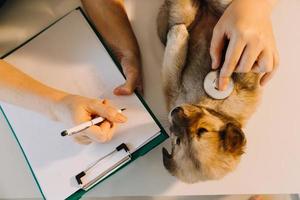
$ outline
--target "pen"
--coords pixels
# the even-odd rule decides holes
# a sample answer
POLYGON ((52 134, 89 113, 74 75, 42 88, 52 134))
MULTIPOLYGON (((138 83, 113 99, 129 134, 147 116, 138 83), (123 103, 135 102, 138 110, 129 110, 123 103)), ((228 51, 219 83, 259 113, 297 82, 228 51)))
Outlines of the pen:
MULTIPOLYGON (((78 125, 69 129, 62 131, 61 134, 62 137, 69 136, 71 136, 75 134, 85 130, 92 126, 100 123, 104 121, 105 119, 102 117, 98 117, 96 118, 95 118, 91 120, 78 125)), ((127 109, 125 108, 123 108, 117 111, 120 113, 125 110, 127 109)))

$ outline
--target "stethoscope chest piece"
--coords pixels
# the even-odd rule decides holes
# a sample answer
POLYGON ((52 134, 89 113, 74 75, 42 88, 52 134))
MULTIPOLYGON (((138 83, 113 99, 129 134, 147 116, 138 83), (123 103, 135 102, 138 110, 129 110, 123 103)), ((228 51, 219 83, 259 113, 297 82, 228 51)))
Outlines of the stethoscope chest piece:
POLYGON ((212 97, 210 98, 221 100, 226 98, 232 94, 234 87, 234 83, 231 77, 230 80, 226 90, 222 91, 218 90, 218 76, 219 72, 217 71, 210 71, 206 76, 204 80, 204 89, 208 96, 212 97))

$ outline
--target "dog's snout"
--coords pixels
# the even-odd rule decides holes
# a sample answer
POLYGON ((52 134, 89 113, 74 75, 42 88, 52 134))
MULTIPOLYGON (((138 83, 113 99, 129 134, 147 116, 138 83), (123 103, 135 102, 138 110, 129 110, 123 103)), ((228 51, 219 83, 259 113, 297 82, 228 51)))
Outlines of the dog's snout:
POLYGON ((173 109, 171 113, 171 116, 177 115, 181 115, 179 116, 184 115, 184 111, 181 107, 177 107, 173 109))
POLYGON ((183 108, 181 107, 177 107, 175 108, 171 111, 172 123, 174 125, 181 127, 185 127, 188 119, 187 115, 185 113, 183 108))

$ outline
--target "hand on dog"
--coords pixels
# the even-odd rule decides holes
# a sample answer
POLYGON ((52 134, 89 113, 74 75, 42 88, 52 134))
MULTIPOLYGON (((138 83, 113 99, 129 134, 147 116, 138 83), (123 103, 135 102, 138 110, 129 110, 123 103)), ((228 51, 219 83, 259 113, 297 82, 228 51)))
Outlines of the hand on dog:
POLYGON ((229 82, 229 78, 233 72, 244 73, 252 71, 258 73, 264 73, 259 83, 264 86, 266 82, 271 79, 279 63, 279 58, 272 28, 272 23, 270 18, 271 12, 273 6, 274 0, 264 0, 260 1, 248 0, 234 0, 225 11, 215 27, 213 33, 211 44, 210 52, 212 59, 212 68, 216 69, 220 67, 222 59, 222 55, 226 40, 230 41, 226 50, 225 60, 221 68, 218 88, 221 90, 225 90, 229 82))
POLYGON ((58 120, 70 125, 71 126, 77 125, 88 121, 97 116, 100 116, 106 119, 106 120, 99 124, 91 127, 81 132, 74 135, 73 137, 75 141, 81 144, 88 144, 92 142, 92 141, 101 143, 110 141, 115 131, 117 123, 122 123, 126 122, 127 118, 123 114, 119 113, 117 109, 108 102, 110 101, 104 100, 90 99, 85 97, 74 95, 66 95, 65 97, 58 101, 54 108, 53 112, 58 120))

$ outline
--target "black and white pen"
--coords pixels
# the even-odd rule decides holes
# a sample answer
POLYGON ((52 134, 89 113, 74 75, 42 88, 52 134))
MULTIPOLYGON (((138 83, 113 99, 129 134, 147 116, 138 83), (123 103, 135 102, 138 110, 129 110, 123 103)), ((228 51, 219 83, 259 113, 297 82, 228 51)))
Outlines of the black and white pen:
MULTIPOLYGON (((91 120, 78 125, 69 129, 62 131, 61 134, 62 137, 69 136, 71 136, 75 134, 85 130, 92 126, 100 123, 104 121, 106 119, 102 117, 98 117, 96 118, 95 118, 91 120)), ((125 110, 127 109, 125 108, 123 108, 118 111, 120 113, 125 110)))

